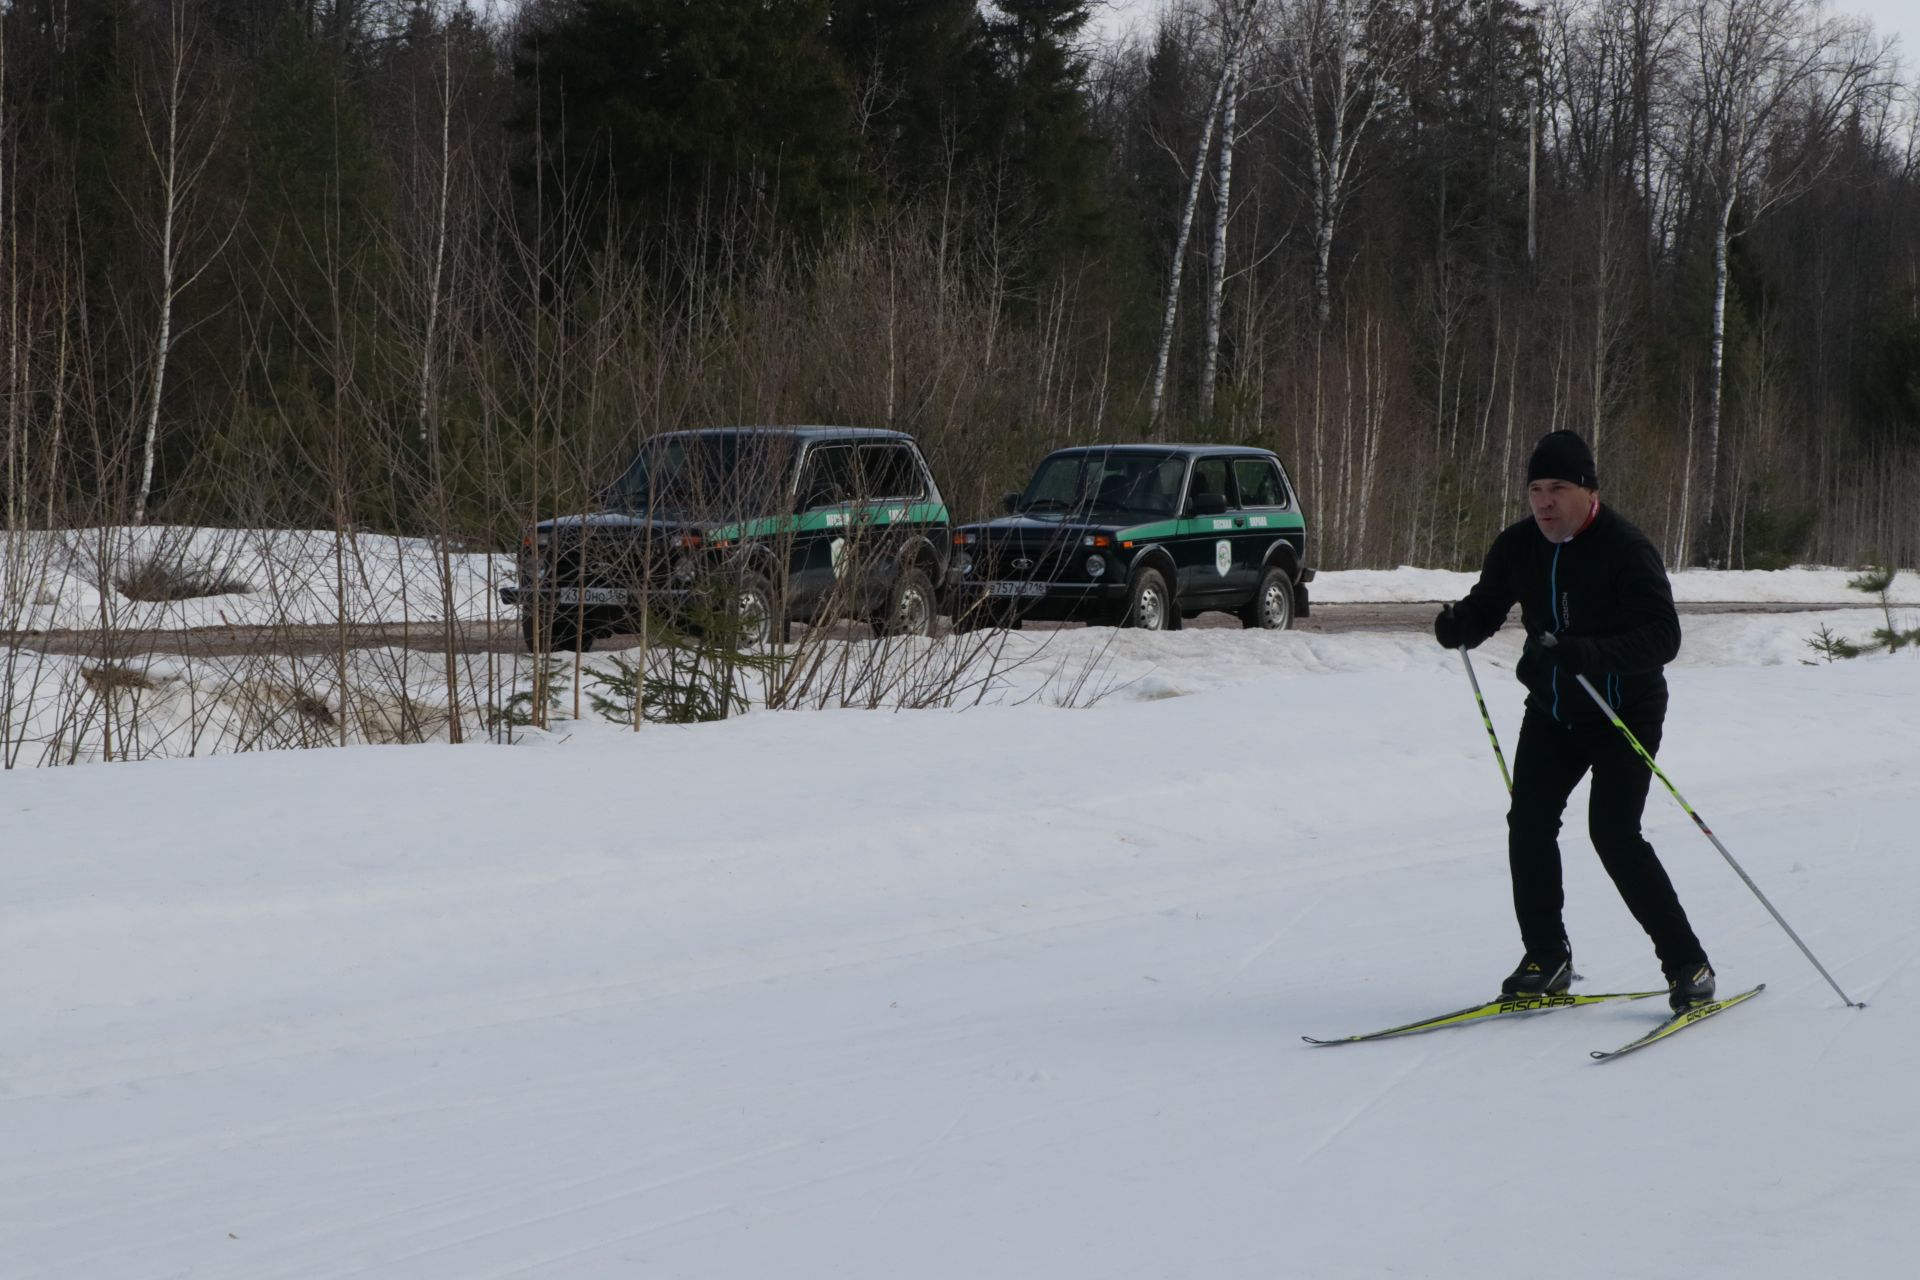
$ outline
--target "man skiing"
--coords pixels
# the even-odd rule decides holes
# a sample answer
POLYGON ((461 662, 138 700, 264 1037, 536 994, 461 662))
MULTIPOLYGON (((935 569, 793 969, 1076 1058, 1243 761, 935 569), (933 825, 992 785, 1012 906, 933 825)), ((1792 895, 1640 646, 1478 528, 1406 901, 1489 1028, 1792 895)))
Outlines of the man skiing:
POLYGON ((1658 748, 1669 697, 1662 669, 1679 651, 1680 629, 1670 584, 1657 551, 1639 530, 1599 501, 1595 461, 1586 443, 1572 431, 1554 431, 1541 439, 1528 461, 1529 516, 1504 530, 1491 545, 1479 580, 1463 600, 1444 607, 1434 622, 1435 637, 1444 648, 1474 648, 1501 627, 1517 601, 1528 638, 1515 672, 1529 692, 1513 765, 1508 848, 1513 898, 1526 955, 1501 987, 1507 995, 1565 992, 1573 976, 1571 951, 1562 921, 1564 897, 1558 834, 1567 800, 1582 776, 1592 772, 1589 829, 1593 845, 1631 913, 1650 936, 1667 980, 1671 1007, 1678 1012, 1713 999, 1716 978, 1663 866, 1640 830, 1652 773, 1574 678, 1583 674, 1651 754, 1658 748))

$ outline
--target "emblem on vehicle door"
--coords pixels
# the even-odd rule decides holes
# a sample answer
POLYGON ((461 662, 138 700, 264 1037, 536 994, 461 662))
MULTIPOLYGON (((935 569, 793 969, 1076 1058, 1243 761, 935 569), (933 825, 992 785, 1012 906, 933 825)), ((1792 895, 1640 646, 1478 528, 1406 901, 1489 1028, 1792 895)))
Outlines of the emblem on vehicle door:
POLYGON ((1225 576, 1230 572, 1232 563, 1232 545, 1230 540, 1219 540, 1216 544, 1216 571, 1221 576, 1225 576))

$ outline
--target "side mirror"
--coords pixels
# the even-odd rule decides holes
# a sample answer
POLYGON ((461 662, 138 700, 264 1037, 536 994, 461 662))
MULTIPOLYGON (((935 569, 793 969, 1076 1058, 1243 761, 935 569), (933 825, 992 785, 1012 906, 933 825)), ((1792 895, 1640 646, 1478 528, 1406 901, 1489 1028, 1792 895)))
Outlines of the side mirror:
POLYGON ((1190 504, 1192 516, 1202 517, 1223 515, 1228 510, 1226 498, 1223 494, 1202 492, 1193 495, 1190 504))
POLYGON ((1017 512, 1019 500, 1022 495, 1018 492, 1008 492, 1002 495, 1001 504, 1004 510, 1010 514, 1017 512))

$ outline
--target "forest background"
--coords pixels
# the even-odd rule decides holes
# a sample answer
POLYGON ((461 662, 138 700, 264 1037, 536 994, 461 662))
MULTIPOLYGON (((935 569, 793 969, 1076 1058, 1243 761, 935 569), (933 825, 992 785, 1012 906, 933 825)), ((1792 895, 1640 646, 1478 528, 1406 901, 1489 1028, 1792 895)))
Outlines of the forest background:
POLYGON ((1209 438, 1278 449, 1303 493, 1321 567, 1468 566, 1517 508, 1520 465, 1538 433, 1570 426, 1595 443, 1604 490, 1679 564, 1920 563, 1920 200, 1914 80, 1868 23, 1801 0, 1176 0, 1122 37, 1099 36, 1075 0, 537 0, 509 9, 364 0, 13 0, 0 15, 0 402, 6 530, 159 522, 432 534, 450 546, 510 548, 528 517, 578 506, 649 433, 690 426, 807 421, 896 426, 923 441, 959 518, 983 516, 1048 447, 1096 440, 1209 438))

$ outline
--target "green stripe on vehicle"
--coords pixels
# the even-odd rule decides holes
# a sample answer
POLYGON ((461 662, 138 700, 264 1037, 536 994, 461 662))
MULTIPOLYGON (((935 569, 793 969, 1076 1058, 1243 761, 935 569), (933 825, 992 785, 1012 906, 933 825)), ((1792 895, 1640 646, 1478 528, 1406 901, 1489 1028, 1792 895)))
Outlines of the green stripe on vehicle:
POLYGON ((873 503, 860 513, 851 509, 808 512, 798 516, 767 517, 715 528, 708 536, 717 541, 764 538, 788 534, 829 531, 850 526, 883 527, 895 524, 943 524, 949 521, 948 511, 944 503, 873 503))
POLYGON ((1161 521, 1119 530, 1115 536, 1119 540, 1136 542, 1186 536, 1258 532, 1304 532, 1305 521, 1297 511, 1259 515, 1224 515, 1161 521), (1235 524, 1236 518, 1245 523, 1235 524))

